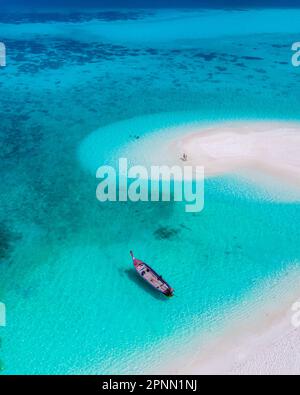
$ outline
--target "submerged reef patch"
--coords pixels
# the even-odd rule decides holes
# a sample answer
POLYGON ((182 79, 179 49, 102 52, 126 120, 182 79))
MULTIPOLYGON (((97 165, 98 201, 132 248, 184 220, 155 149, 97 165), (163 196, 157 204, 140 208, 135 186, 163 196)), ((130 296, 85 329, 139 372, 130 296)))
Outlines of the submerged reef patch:
POLYGON ((95 20, 108 22, 121 21, 129 21, 140 20, 147 16, 154 14, 149 11, 139 11, 115 10, 109 11, 89 12, 72 12, 68 13, 60 12, 36 12, 20 13, 16 12, 14 13, 6 12, 0 14, 0 23, 7 24, 41 23, 80 23, 95 20))
POLYGON ((9 230, 7 226, 3 224, 0 224, 0 262, 8 257, 13 243, 21 238, 20 237, 20 236, 13 232, 9 230))
POLYGON ((180 230, 175 228, 173 228, 166 226, 161 226, 163 227, 159 227, 154 233, 155 238, 161 240, 169 240, 175 238, 180 232, 180 230))
POLYGON ((45 38, 44 36, 37 36, 34 40, 14 39, 6 38, 5 42, 10 51, 10 62, 17 67, 19 72, 33 74, 37 73, 44 70, 55 70, 67 65, 83 65, 107 61, 112 61, 126 56, 131 57, 139 55, 140 50, 130 50, 125 46, 100 42, 83 43, 72 39, 45 38))

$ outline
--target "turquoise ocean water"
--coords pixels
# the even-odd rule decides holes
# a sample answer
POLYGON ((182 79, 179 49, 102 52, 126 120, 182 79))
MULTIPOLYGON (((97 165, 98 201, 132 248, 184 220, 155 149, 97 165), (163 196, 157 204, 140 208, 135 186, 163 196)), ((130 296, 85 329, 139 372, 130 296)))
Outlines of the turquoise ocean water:
POLYGON ((1 205, 0 210, 0 299, 7 306, 7 326, 0 329, 1 345, 0 356, 2 373, 106 373, 143 372, 159 363, 161 352, 188 341, 203 329, 212 331, 219 327, 227 309, 238 305, 263 284, 298 264, 300 256, 299 229, 299 203, 287 204, 256 196, 251 189, 229 176, 207 182, 205 211, 198 214, 186 214, 181 206, 170 203, 111 203, 102 205, 94 198, 97 182, 92 170, 96 152, 100 164, 110 161, 116 151, 126 143, 162 127, 185 124, 193 121, 254 120, 300 120, 300 70, 291 66, 291 44, 300 40, 300 10, 188 10, 121 10, 110 13, 98 11, 97 16, 90 12, 25 15, 21 13, 0 15, 0 39, 7 47, 7 68, 0 68, 1 205), (138 280, 132 268, 129 253, 130 249, 164 275, 176 290, 176 297, 169 300, 154 293, 138 280))

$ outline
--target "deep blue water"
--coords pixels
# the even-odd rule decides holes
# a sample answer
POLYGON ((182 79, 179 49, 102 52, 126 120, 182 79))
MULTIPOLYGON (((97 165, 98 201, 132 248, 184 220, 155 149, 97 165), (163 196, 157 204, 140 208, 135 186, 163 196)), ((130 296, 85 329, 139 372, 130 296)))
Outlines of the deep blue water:
POLYGON ((184 7, 182 8, 191 7, 205 7, 209 8, 216 7, 226 8, 245 7, 270 7, 274 8, 279 7, 300 7, 300 0, 171 0, 100 0, 50 0, 2 0, 0 5, 8 6, 21 5, 26 7, 35 6, 41 7, 44 6, 48 8, 52 6, 81 6, 85 7, 89 6, 98 7, 105 7, 109 8, 114 7, 140 7, 145 8, 160 7, 184 7))

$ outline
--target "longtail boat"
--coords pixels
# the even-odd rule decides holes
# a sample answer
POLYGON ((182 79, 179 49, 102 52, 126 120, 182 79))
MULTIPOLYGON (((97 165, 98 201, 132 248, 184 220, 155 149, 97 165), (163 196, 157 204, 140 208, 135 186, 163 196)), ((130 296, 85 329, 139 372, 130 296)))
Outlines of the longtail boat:
POLYGON ((171 297, 174 295, 174 289, 159 275, 148 265, 144 262, 135 258, 133 253, 134 252, 130 251, 130 254, 132 258, 134 266, 138 274, 147 282, 154 288, 158 291, 162 293, 166 296, 171 297))

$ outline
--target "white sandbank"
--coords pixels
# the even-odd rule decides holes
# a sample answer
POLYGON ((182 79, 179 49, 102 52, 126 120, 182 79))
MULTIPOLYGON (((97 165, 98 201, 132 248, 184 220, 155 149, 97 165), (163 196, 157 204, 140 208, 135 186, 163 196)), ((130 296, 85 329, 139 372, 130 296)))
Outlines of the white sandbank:
POLYGON ((207 126, 195 125, 161 131, 152 135, 147 136, 134 143, 130 143, 124 150, 134 163, 147 166, 154 165, 204 166, 206 178, 219 176, 227 174, 235 174, 267 189, 279 192, 286 187, 290 187, 289 198, 281 193, 283 200, 300 200, 300 123, 276 122, 229 122, 207 126), (181 159, 185 153, 187 157, 187 162, 181 159))
POLYGON ((186 349, 177 350, 176 357, 171 360, 165 359, 159 371, 164 374, 188 374, 211 375, 300 375, 300 276, 299 269, 291 268, 289 273, 265 289, 259 298, 254 296, 255 304, 251 299, 240 306, 229 313, 223 329, 218 334, 203 334, 199 337, 192 340, 186 349), (298 327, 294 325, 298 322, 298 327))

